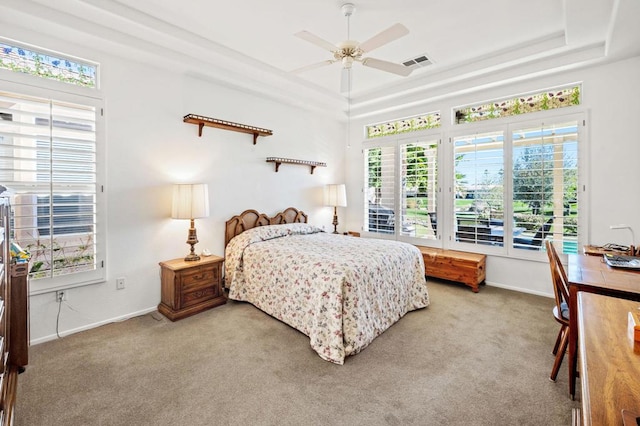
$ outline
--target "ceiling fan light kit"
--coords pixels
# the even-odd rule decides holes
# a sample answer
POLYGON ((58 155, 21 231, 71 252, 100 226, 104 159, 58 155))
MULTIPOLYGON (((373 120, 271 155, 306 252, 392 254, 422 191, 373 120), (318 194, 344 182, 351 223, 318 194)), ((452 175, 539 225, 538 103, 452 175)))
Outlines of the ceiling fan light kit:
MULTIPOLYGON (((353 62, 359 62, 365 66, 405 77, 411 74, 412 68, 397 63, 369 57, 362 56, 401 37, 406 35, 410 32, 404 25, 397 23, 361 43, 349 39, 349 19, 355 11, 354 3, 344 3, 341 8, 342 13, 347 19, 347 40, 333 44, 307 31, 300 31, 294 35, 332 53, 334 58, 296 69, 292 73, 299 73, 341 61, 344 73, 351 69, 353 62)), ((344 87, 345 78, 343 74, 341 92, 346 92, 349 88, 344 87)))

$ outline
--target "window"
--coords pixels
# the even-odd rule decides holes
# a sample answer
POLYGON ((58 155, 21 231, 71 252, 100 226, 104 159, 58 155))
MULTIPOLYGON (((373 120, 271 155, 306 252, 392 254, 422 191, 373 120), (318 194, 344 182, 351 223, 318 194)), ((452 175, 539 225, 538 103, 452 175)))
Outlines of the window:
POLYGON ((581 102, 581 84, 575 83, 452 109, 454 123, 445 123, 444 131, 449 143, 446 150, 440 150, 440 118, 439 111, 365 126, 364 157, 365 206, 363 230, 381 236, 385 234, 419 245, 440 245, 446 248, 533 259, 543 259, 544 240, 550 239, 565 253, 576 253, 586 222, 578 206, 585 205, 586 187, 579 183, 580 153, 586 126, 583 113, 569 111, 581 102))
POLYGON ((551 239, 567 253, 577 252, 578 242, 578 174, 579 124, 582 120, 577 114, 570 119, 560 117, 544 122, 517 123, 496 126, 499 130, 453 137, 454 179, 454 219, 453 242, 468 250, 471 244, 484 247, 501 248, 500 252, 512 254, 544 250, 544 239, 551 239))
POLYGON ((365 161, 366 203, 365 212, 365 231, 380 234, 398 235, 406 238, 437 239, 438 234, 437 221, 438 171, 437 167, 439 139, 417 138, 410 140, 394 140, 381 144, 372 145, 364 151, 365 161))
POLYGON ((19 46, 12 42, 0 39, 0 68, 48 79, 60 81, 78 86, 94 88, 97 86, 97 65, 58 55, 38 49, 39 50, 30 49, 23 46, 19 46))
POLYGON ((504 139, 502 131, 482 133, 454 138, 454 162, 455 186, 454 190, 455 232, 456 241, 472 244, 503 245, 503 235, 493 229, 502 224, 504 211, 504 139))
POLYGON ((580 104, 581 100, 581 85, 572 85, 567 87, 553 88, 500 100, 454 109, 455 124, 489 120, 540 111, 574 106, 580 104))
POLYGON ((98 219, 101 195, 98 189, 97 120, 98 102, 86 100, 86 104, 0 92, 0 182, 13 193, 14 223, 14 241, 31 253, 30 272, 31 279, 59 285, 91 282, 102 278, 103 241, 98 219))
POLYGON ((545 238, 550 237, 558 248, 562 247, 564 252, 577 252, 578 222, 578 121, 571 121, 530 127, 518 128, 512 132, 513 150, 513 189, 512 194, 514 230, 512 242, 514 248, 527 249, 540 249, 545 238))
POLYGON ((412 117, 408 117, 388 122, 369 125, 365 127, 367 140, 368 139, 387 136, 435 128, 439 128, 441 124, 440 117, 440 112, 431 112, 433 113, 424 114, 412 117))

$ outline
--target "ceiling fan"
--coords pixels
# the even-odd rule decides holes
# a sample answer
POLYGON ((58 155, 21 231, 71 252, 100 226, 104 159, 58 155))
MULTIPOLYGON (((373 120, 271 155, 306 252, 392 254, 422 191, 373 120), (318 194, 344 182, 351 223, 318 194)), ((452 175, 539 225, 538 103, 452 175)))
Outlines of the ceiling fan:
POLYGON ((356 9, 353 3, 344 3, 341 8, 342 13, 347 19, 347 40, 339 42, 335 45, 307 31, 301 31, 293 35, 327 50, 333 54, 333 58, 317 63, 302 67, 292 71, 294 73, 299 73, 335 63, 340 61, 343 66, 341 82, 341 92, 349 91, 351 85, 350 72, 353 62, 359 62, 365 66, 407 77, 413 69, 400 64, 379 59, 362 56, 405 35, 410 32, 404 25, 397 23, 367 40, 361 43, 350 39, 349 19, 356 9))

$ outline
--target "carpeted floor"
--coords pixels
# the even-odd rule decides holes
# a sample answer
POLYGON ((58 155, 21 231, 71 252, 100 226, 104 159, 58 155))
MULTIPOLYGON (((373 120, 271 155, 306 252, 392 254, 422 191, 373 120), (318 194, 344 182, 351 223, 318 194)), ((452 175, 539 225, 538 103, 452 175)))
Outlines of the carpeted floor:
POLYGON ((234 302, 174 323, 155 313, 30 347, 30 364, 19 378, 16 424, 24 426, 87 425, 531 425, 570 425, 572 408, 580 405, 569 398, 566 361, 555 384, 548 379, 554 358, 551 352, 559 327, 552 317, 552 299, 483 286, 477 295, 464 286, 429 280, 431 307, 408 314, 357 356, 349 357, 342 367, 322 360, 311 350, 307 337, 247 304, 234 302))

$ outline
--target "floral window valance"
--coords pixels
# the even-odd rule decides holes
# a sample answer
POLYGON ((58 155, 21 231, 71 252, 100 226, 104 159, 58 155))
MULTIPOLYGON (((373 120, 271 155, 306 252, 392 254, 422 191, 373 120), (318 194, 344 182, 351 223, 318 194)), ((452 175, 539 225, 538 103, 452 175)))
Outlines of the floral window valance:
POLYGON ((572 86, 547 90, 531 94, 515 96, 516 97, 463 107, 454 109, 454 114, 455 124, 474 122, 517 115, 528 113, 579 105, 581 102, 581 89, 580 85, 572 86))
POLYGON ((393 121, 365 126, 366 134, 367 139, 378 137, 387 136, 396 134, 405 133, 440 127, 440 112, 433 112, 431 113, 418 115, 416 116, 399 119, 393 121))
POLYGON ((96 82, 97 66, 92 64, 83 63, 66 58, 59 57, 50 54, 27 49, 27 48, 16 46, 0 41, 0 68, 64 82, 80 86, 94 88, 96 87, 96 82))

